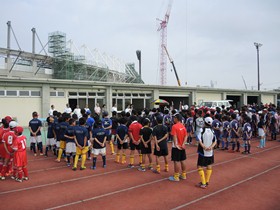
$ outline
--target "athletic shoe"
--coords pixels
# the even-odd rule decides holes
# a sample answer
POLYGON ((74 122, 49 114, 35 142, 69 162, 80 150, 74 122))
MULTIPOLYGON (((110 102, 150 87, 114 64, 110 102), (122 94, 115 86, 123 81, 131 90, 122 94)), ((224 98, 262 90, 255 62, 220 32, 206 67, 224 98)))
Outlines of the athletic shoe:
POLYGON ((153 170, 153 167, 152 166, 148 166, 149 171, 150 170, 153 170))
POLYGON ((23 182, 23 180, 18 178, 16 178, 15 181, 19 182, 23 182))
POLYGON ((103 168, 106 168, 106 165, 103 165, 103 168))
POLYGON ((88 157, 87 160, 91 160, 91 157, 88 157))
POLYGON ((85 167, 80 167, 80 170, 85 170, 87 168, 85 167))
POLYGON ((140 167, 139 166, 138 171, 145 172, 147 170, 144 168, 140 167))
POLYGON ((121 164, 126 164, 126 161, 122 161, 121 164))
POLYGON ((45 157, 48 157, 47 153, 46 155, 45 153, 45 157))
POLYGON ((60 163, 60 160, 56 159, 55 162, 60 163))
POLYGON ((207 183, 205 184, 203 184, 200 182, 194 186, 204 189, 206 189, 208 185, 207 183))
POLYGON ((96 166, 91 166, 90 168, 93 170, 97 169, 96 168, 96 166))
POLYGON ((15 176, 11 176, 11 179, 15 180, 17 178, 15 176))
POLYGON ((170 180, 168 181, 172 181, 177 182, 181 180, 175 178, 174 176, 170 176, 168 179, 170 180))
POLYGON ((72 165, 69 163, 67 163, 67 167, 70 167, 72 165))
POLYGON ((126 167, 130 168, 134 168, 134 165, 130 164, 126 167))
POLYGON ((248 152, 247 151, 243 151, 242 154, 248 154, 248 152))
POLYGON ((3 177, 0 177, 1 180, 5 180, 6 179, 5 176, 1 176, 3 177))
POLYGON ((160 171, 159 171, 155 169, 151 171, 156 174, 160 174, 160 171))
POLYGON ((45 154, 41 153, 40 152, 40 156, 43 156, 45 154))
POLYGON ((30 179, 27 177, 23 177, 23 180, 28 181, 30 179))
POLYGON ((180 179, 185 180, 186 180, 186 176, 184 176, 180 174, 179 177, 180 179))
POLYGON ((168 172, 169 172, 169 169, 166 169, 163 171, 168 172))
POLYGON ((35 152, 34 156, 36 157, 37 155, 35 152))
POLYGON ((75 171, 78 169, 76 167, 72 167, 72 170, 75 171))
POLYGON ((112 153, 110 154, 112 155, 116 155, 116 153, 114 152, 112 153))

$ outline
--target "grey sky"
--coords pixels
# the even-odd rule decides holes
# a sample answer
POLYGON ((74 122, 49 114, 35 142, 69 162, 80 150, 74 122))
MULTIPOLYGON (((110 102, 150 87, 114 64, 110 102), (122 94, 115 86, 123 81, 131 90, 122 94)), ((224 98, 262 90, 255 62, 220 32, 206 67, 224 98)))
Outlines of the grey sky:
MULTIPOLYGON (((228 88, 245 89, 242 79, 243 75, 249 89, 257 87, 256 50, 253 43, 258 42, 263 44, 260 51, 261 89, 271 89, 280 87, 280 1, 275 0, 174 0, 171 12, 168 28, 168 50, 174 61, 182 84, 188 83, 188 86, 210 86, 211 79, 217 88, 228 88)), ((47 40, 48 33, 58 30, 67 33, 67 40, 72 39, 78 47, 85 44, 91 49, 97 48, 102 52, 113 55, 126 61, 136 63, 136 69, 138 70, 137 60, 135 52, 139 48, 142 52, 142 71, 143 79, 146 84, 159 84, 159 33, 157 32, 158 22, 155 18, 163 18, 167 8, 168 0, 82 0, 78 1, 70 0, 16 0, 10 1, 0 0, 0 47, 6 47, 7 21, 12 21, 12 26, 22 49, 26 51, 31 51, 31 28, 35 27, 41 40, 45 44, 47 40)), ((169 63, 167 71, 167 85, 178 85, 169 63)), ((13 39, 11 47, 17 49, 17 45, 13 39)), ((41 49, 37 42, 37 52, 41 49)))

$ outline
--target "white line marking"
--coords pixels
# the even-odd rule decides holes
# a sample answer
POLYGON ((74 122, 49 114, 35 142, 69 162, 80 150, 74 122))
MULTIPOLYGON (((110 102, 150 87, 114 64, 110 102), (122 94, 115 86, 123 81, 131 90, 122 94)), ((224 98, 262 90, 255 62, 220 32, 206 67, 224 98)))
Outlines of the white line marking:
POLYGON ((276 165, 278 166, 275 166, 262 172, 248 178, 235 183, 227 187, 223 188, 219 190, 209 194, 197 199, 191 201, 187 203, 176 207, 171 210, 175 210, 180 209, 182 208, 190 205, 200 201, 209 197, 215 195, 219 193, 227 190, 231 188, 236 186, 253 179, 257 177, 267 173, 271 171, 280 167, 280 165, 276 165))
MULTIPOLYGON (((131 187, 108 193, 81 200, 65 204, 58 206, 53 207, 46 209, 49 210, 56 209, 65 207, 89 201, 94 200, 116 194, 128 191, 145 186, 160 182, 169 179, 167 178, 164 178, 150 182, 138 185, 131 187)), ((248 155, 244 156, 243 155, 236 158, 226 161, 221 162, 217 164, 214 165, 217 165, 215 166, 224 164, 248 157, 248 155)), ((272 149, 280 147, 280 146, 277 146, 275 147, 260 151, 261 152, 251 154, 250 156, 254 155, 252 154, 257 154, 262 153, 266 151, 272 150, 272 149)), ((187 173, 188 174, 192 173, 197 172, 197 169, 193 170, 192 170, 187 173)), ((255 177, 256 175, 251 178, 247 178, 246 180, 249 180, 255 177)), ((275 168, 280 167, 280 165, 277 166, 272 168, 275 168)), ((241 181, 243 183, 244 181, 245 180, 241 181)), ((234 183, 232 186, 235 185, 234 183)), ((261 174, 265 172, 260 173, 261 174)), ((266 171, 268 171, 267 169, 266 171)))

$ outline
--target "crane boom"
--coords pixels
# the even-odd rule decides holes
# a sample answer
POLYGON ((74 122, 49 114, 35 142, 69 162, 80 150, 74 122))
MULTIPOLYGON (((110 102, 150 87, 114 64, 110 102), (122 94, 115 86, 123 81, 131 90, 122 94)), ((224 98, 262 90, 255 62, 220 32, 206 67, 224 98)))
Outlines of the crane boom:
POLYGON ((167 55, 171 64, 172 64, 174 71, 177 81, 178 85, 181 86, 181 84, 176 70, 174 62, 170 56, 167 50, 166 46, 163 46, 163 48, 164 48, 167 55))

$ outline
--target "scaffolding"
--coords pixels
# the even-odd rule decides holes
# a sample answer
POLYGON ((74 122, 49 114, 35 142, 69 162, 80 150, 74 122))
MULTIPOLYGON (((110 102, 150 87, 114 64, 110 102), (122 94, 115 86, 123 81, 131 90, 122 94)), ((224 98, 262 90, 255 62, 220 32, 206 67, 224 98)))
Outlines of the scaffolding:
POLYGON ((78 55, 72 52, 72 48, 73 42, 71 41, 69 42, 71 46, 67 49, 66 34, 62 32, 57 31, 49 34, 48 48, 48 52, 52 54, 53 58, 53 75, 54 79, 86 80, 99 81, 118 83, 144 83, 141 79, 139 75, 135 70, 135 64, 127 64, 116 59, 111 56, 107 56, 96 51, 93 53, 89 50, 88 50, 92 60, 88 60, 85 55, 81 55, 78 51, 78 55))

